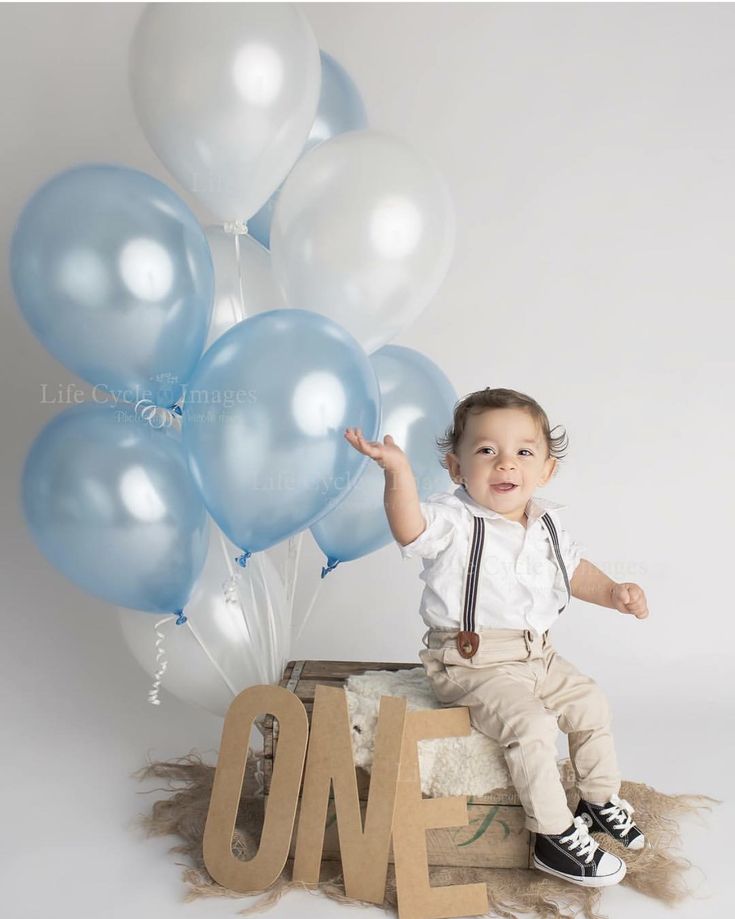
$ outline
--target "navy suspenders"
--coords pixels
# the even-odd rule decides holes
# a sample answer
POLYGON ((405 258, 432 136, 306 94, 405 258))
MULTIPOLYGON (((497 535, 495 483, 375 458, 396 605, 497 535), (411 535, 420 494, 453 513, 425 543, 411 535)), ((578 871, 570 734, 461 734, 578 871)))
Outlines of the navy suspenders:
MULTIPOLYGON (((475 612, 485 529, 485 520, 482 516, 474 515, 474 527, 471 542, 465 584, 462 628, 457 635, 457 647, 461 657, 470 658, 476 654, 479 644, 479 635, 476 630, 475 612)), ((567 601, 558 611, 559 615, 566 608, 571 597, 570 585, 562 557, 556 528, 549 513, 545 513, 541 518, 545 523, 558 565, 562 573, 567 592, 567 601)))

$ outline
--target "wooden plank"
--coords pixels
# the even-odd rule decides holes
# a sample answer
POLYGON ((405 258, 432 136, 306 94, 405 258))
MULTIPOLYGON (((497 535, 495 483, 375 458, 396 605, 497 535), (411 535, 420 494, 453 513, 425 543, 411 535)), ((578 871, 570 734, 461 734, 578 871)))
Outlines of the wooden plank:
POLYGON ((285 687, 290 691, 295 691, 301 677, 306 661, 296 661, 290 671, 290 672, 285 682, 285 687))
POLYGON ((291 691, 295 693, 302 702, 312 705, 315 697, 315 690, 317 685, 322 685, 339 688, 345 688, 345 681, 342 679, 329 679, 323 678, 315 679, 301 678, 291 691))
POLYGON ((287 664, 284 673, 284 678, 290 677, 293 668, 298 662, 303 664, 303 677, 307 679, 345 679, 352 674, 361 674, 368 671, 378 671, 382 670, 394 672, 401 670, 423 668, 419 659, 413 662, 374 662, 352 661, 307 660, 299 662, 291 661, 287 664))

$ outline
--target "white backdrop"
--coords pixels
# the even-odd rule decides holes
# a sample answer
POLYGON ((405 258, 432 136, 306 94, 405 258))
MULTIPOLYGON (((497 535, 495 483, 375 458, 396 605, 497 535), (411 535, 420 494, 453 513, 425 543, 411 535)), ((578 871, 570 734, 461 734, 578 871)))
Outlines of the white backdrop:
MULTIPOLYGON (((423 351, 443 368, 460 394, 489 385, 520 389, 534 396, 571 438, 568 456, 545 496, 568 504, 564 519, 593 562, 617 580, 635 580, 646 589, 651 615, 645 622, 575 600, 553 631, 556 647, 603 686, 612 704, 619 756, 625 777, 670 792, 701 792, 728 799, 725 771, 734 728, 729 640, 732 633, 733 392, 733 281, 735 10, 731 4, 334 4, 304 5, 321 47, 345 65, 362 90, 371 125, 402 137, 433 158, 448 178, 458 217, 457 250, 448 277, 426 313, 395 342, 423 351)), ((0 265, 3 304, 0 371, 3 375, 2 488, 3 639, 0 643, 1 709, 4 733, 0 891, 12 919, 41 916, 174 917, 184 891, 170 840, 142 841, 131 821, 151 804, 129 775, 145 761, 200 750, 213 762, 222 722, 164 694, 160 708, 146 704, 149 682, 121 641, 114 609, 84 594, 48 565, 32 543, 21 519, 18 495, 20 469, 32 437, 61 407, 41 400, 41 389, 78 381, 44 351, 23 322, 10 289, 6 254, 0 265)), ((207 223, 208 216, 159 164, 135 120, 127 88, 127 46, 141 4, 7 4, 0 6, 1 170, 0 247, 7 254, 12 226, 29 195, 51 174, 82 161, 117 162, 145 170, 173 187, 207 223)), ((292 657, 419 661, 419 560, 402 561, 394 543, 361 561, 342 565, 325 580, 309 626, 292 650, 292 657)), ((684 852, 704 870, 699 900, 681 906, 678 916, 718 916, 728 855, 725 807, 718 807, 706 824, 688 823, 684 852)), ((670 916, 668 909, 617 887, 603 901, 610 915, 670 916)), ((324 561, 309 534, 305 535, 296 608, 303 615, 324 561)), ((287 917, 299 910, 326 916, 348 909, 308 895, 289 895, 271 913, 287 917)), ((186 906, 188 916, 233 915, 245 903, 205 901, 186 906)))

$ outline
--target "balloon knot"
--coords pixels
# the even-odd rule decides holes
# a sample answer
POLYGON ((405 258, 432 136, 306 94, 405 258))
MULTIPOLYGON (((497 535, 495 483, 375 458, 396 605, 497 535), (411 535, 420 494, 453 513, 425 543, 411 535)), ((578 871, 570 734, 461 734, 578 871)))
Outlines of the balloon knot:
POLYGON ((226 233, 241 235, 247 235, 248 233, 247 223, 245 221, 236 220, 232 221, 227 221, 223 223, 223 228, 226 233))
POLYGON ((150 400, 146 399, 139 399, 134 405, 135 414, 152 427, 158 429, 170 426, 172 423, 170 412, 158 406, 150 400))
POLYGON ((328 565, 322 568, 321 575, 322 579, 339 565, 340 560, 336 559, 328 558, 328 565))
POLYGON ((171 408, 172 413, 177 415, 180 416, 184 413, 182 413, 182 408, 178 405, 174 405, 172 409, 171 408))
POLYGON ((174 610, 174 612, 177 616, 176 625, 181 625, 187 622, 187 618, 183 611, 184 610, 174 610))
POLYGON ((240 556, 235 557, 235 559, 240 566, 244 568, 247 564, 247 560, 252 554, 250 551, 244 550, 240 556))

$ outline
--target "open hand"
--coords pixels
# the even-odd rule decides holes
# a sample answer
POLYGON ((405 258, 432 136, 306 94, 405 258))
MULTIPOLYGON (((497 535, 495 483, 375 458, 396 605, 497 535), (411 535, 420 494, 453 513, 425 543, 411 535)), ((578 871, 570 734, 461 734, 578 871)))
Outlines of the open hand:
POLYGON ((624 582, 626 583, 616 583, 611 590, 611 598, 616 609, 621 612, 635 615, 639 619, 645 619, 649 614, 645 593, 640 586, 634 583, 624 582))
POLYGON ((386 434, 383 443, 379 441, 368 441, 364 439, 360 428, 346 428, 344 436, 353 447, 361 453, 368 456, 374 460, 384 469, 394 469, 401 463, 407 461, 406 455, 395 443, 391 435, 386 434))

